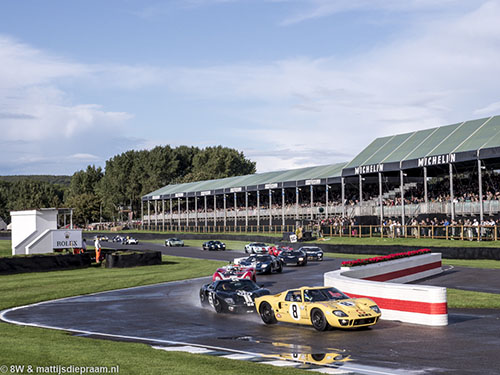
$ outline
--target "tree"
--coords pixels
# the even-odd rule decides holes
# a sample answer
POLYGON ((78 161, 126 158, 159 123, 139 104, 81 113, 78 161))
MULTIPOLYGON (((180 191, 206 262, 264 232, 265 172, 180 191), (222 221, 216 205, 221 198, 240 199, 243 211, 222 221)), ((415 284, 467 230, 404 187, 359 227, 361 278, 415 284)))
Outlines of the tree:
POLYGON ((101 201, 96 194, 88 193, 82 193, 84 194, 75 195, 71 196, 66 202, 66 206, 73 208, 73 223, 80 225, 87 225, 90 223, 99 221, 100 217, 100 211, 101 201))
POLYGON ((255 163, 245 158, 244 154, 234 149, 218 146, 216 147, 209 147, 202 150, 194 156, 193 161, 192 171, 183 178, 181 182, 190 182, 204 180, 215 179, 252 174, 256 172, 255 163))

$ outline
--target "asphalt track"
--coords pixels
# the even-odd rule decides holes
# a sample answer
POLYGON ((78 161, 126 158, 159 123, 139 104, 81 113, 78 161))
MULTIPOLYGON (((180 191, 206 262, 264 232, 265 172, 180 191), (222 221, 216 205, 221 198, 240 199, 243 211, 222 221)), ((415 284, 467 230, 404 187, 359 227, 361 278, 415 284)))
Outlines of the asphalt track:
MULTIPOLYGON (((322 353, 339 353, 351 359, 342 366, 343 373, 381 374, 500 374, 500 310, 473 310, 453 309, 449 310, 449 325, 445 327, 429 327, 382 320, 370 329, 349 331, 337 330, 318 332, 311 327, 279 323, 271 326, 264 325, 257 314, 236 315, 230 314, 217 314, 209 308, 201 308, 198 296, 200 286, 211 278, 202 278, 88 295, 43 303, 4 312, 3 318, 11 322, 56 328, 98 337, 104 334, 111 338, 159 344, 176 342, 248 352, 278 355, 322 353)), ((341 259, 326 259, 322 262, 311 262, 305 267, 285 267, 283 274, 259 275, 257 281, 275 293, 286 289, 307 285, 323 285, 323 273, 340 267, 341 259)), ((464 286, 468 289, 500 293, 499 272, 492 270, 478 271, 461 268, 449 268, 440 276, 422 282, 426 284, 457 287, 464 286)), ((243 256, 241 252, 209 252, 194 248, 166 248, 160 245, 143 244, 132 248, 161 249, 164 254, 210 259, 227 260, 243 256)))

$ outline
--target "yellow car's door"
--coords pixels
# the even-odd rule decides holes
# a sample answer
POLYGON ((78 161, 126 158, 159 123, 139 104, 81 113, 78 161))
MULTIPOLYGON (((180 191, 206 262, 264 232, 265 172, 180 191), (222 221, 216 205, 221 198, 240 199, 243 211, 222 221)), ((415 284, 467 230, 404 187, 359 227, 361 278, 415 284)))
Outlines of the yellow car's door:
POLYGON ((303 307, 301 291, 299 290, 290 290, 285 297, 285 299, 279 303, 279 313, 281 317, 277 319, 284 321, 295 323, 303 323, 307 316, 304 312, 304 307, 303 307))

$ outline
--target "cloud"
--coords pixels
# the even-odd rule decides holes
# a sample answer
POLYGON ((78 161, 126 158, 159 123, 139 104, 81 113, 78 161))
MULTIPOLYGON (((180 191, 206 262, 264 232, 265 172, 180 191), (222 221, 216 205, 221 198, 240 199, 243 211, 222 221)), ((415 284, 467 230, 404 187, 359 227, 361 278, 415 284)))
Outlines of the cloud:
MULTIPOLYGON (((259 64, 246 63, 198 68, 172 68, 165 74, 170 77, 165 82, 172 92, 181 93, 196 100, 202 99, 225 108, 218 108, 238 124, 232 128, 232 138, 247 150, 263 149, 262 162, 257 165, 259 169, 272 165, 295 167, 305 161, 295 155, 302 150, 331 150, 335 152, 316 163, 336 162, 348 160, 377 137, 459 122, 474 118, 479 114, 491 114, 498 109, 498 92, 495 77, 500 76, 500 25, 496 20, 500 18, 500 5, 496 2, 486 2, 474 10, 455 14, 456 9, 437 21, 421 20, 410 33, 403 34, 388 44, 344 59, 329 57, 314 59, 304 57, 259 64), (279 164, 265 154, 268 148, 296 151, 283 153, 279 164)), ((431 2, 413 2, 414 6, 432 6, 431 2)), ((257 158, 258 152, 251 152, 257 158)))
POLYGON ((399 0, 305 0, 299 3, 301 9, 294 14, 287 17, 280 24, 286 26, 315 19, 321 18, 348 12, 355 12, 380 11, 388 13, 408 13, 423 12, 445 10, 449 10, 451 6, 455 9, 477 5, 482 2, 478 0, 443 0, 439 1, 429 0, 407 0, 403 1, 399 0))
MULTIPOLYGON (((78 159, 69 155, 85 155, 91 141, 102 146, 98 159, 102 162, 107 154, 104 139, 113 140, 116 134, 133 116, 127 112, 108 111, 98 104, 74 103, 73 93, 62 89, 67 81, 84 82, 99 72, 98 67, 73 62, 47 53, 8 37, 0 35, 0 130, 2 141, 0 152, 0 173, 19 173, 28 169, 34 173, 42 172, 51 173, 50 168, 61 168, 65 161, 69 164, 63 169, 67 173, 72 173, 78 159), (104 138, 96 140, 95 134, 99 134, 104 138)), ((97 160, 95 155, 91 160, 97 160)))

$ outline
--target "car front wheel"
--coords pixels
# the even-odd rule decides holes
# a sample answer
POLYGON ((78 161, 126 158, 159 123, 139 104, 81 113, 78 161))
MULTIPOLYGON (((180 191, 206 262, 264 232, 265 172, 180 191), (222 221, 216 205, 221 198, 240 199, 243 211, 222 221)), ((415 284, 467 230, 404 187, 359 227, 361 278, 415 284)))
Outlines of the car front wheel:
POLYGON ((222 304, 218 298, 214 296, 213 305, 214 303, 214 308, 217 313, 221 313, 223 310, 222 304))
POLYGON ((260 315, 262 319, 265 324, 273 324, 278 323, 271 305, 267 302, 263 302, 260 306, 260 315))
POLYGON ((320 309, 314 309, 311 314, 311 322, 314 328, 319 331, 324 331, 328 329, 329 325, 323 313, 320 309))

